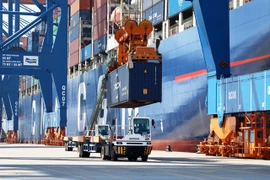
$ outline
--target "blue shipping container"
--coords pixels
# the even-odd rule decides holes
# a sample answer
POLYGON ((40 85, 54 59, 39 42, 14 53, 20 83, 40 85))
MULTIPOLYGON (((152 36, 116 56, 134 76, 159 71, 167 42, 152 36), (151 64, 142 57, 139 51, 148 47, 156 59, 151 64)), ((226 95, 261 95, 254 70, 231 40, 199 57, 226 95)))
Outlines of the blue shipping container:
POLYGON ((81 50, 81 59, 80 60, 81 62, 86 60, 90 58, 92 55, 92 45, 90 44, 88 45, 82 49, 81 50))
POLYGON ((145 11, 145 18, 151 22, 152 22, 153 25, 155 25, 162 22, 163 20, 163 13, 164 15, 163 10, 164 3, 163 1, 159 3, 150 8, 145 11))
POLYGON ((192 5, 193 4, 189 1, 181 0, 176 1, 178 0, 167 0, 169 1, 168 4, 168 17, 170 17, 176 15, 176 14, 181 12, 191 7, 192 5))
POLYGON ((108 107, 127 108, 127 107, 132 108, 138 107, 151 104, 158 102, 161 102, 162 88, 162 71, 160 63, 141 62, 139 63, 134 63, 134 67, 131 69, 129 69, 124 65, 113 71, 108 75, 108 80, 107 85, 108 89, 107 94, 108 103, 108 107))
POLYGON ((145 10, 153 6, 162 0, 144 0, 143 3, 143 10, 145 10))
POLYGON ((90 22, 92 16, 92 12, 88 10, 81 10, 79 11, 72 16, 71 15, 70 22, 70 28, 72 28, 79 24, 81 18, 82 21, 88 21, 90 22))
POLYGON ((80 26, 78 23, 76 26, 71 29, 70 30, 70 39, 69 37, 70 42, 71 42, 79 37, 80 31, 80 26))
POLYGON ((95 41, 94 42, 94 48, 93 46, 94 50, 93 51, 94 55, 98 55, 97 54, 105 52, 106 48, 107 40, 107 36, 105 36, 107 35, 103 36, 95 41))

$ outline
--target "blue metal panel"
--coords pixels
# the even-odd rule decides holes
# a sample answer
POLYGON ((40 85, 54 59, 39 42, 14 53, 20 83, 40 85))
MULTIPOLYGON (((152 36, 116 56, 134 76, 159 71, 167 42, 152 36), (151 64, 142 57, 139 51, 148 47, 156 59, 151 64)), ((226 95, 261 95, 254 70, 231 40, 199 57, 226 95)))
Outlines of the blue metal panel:
POLYGON ((42 132, 41 128, 41 124, 40 124, 42 119, 41 112, 41 107, 43 107, 43 104, 41 104, 41 93, 37 93, 32 96, 29 96, 19 101, 19 112, 20 116, 19 117, 19 132, 18 141, 20 142, 29 141, 31 142, 36 141, 40 141, 43 136, 41 136, 41 132, 42 132))
POLYGON ((144 0, 143 3, 143 10, 145 10, 153 6, 162 0, 144 0))
POLYGON ((90 20, 92 16, 92 15, 91 11, 87 10, 80 10, 77 12, 72 16, 71 15, 70 22, 70 27, 71 29, 75 27, 75 26, 79 24, 81 18, 82 21, 90 21, 90 20))
POLYGON ((70 30, 70 37, 69 38, 70 42, 71 42, 79 37, 80 33, 80 24, 77 25, 71 29, 70 30))
POLYGON ((107 36, 105 36, 107 35, 103 36, 97 40, 95 42, 94 40, 94 45, 93 49, 94 47, 93 53, 94 55, 98 55, 97 54, 105 52, 106 48, 107 40, 107 36))
POLYGON ((212 76, 214 77, 209 77, 208 80, 208 85, 207 102, 208 114, 216 114, 217 110, 217 89, 216 82, 217 84, 216 77, 212 76))
POLYGON ((265 85, 264 72, 257 72, 259 73, 254 73, 252 79, 251 78, 252 97, 251 102, 252 106, 252 110, 255 111, 265 110, 265 105, 264 96, 266 95, 264 89, 265 91, 265 85))
POLYGON ((192 3, 184 0, 168 0, 168 17, 170 17, 176 15, 181 12, 191 7, 192 7, 192 3))
POLYGON ((132 108, 150 104, 158 102, 161 102, 161 63, 134 63, 134 69, 127 69, 125 65, 118 68, 112 72, 108 76, 108 107, 128 107, 132 108))
POLYGON ((81 59, 80 60, 81 62, 86 60, 90 58, 92 55, 92 45, 90 44, 88 45, 82 49, 81 50, 81 59))
POLYGON ((26 89, 31 88, 32 84, 31 85, 32 79, 29 77, 26 82, 26 89))
POLYGON ((221 76, 226 77, 230 76, 230 50, 229 19, 229 3, 225 0, 221 1, 211 0, 192 0, 198 28, 198 33, 200 34, 200 38, 203 52, 207 68, 208 73, 214 74, 216 73, 218 80, 221 76))
POLYGON ((223 124, 223 117, 226 110, 225 104, 226 98, 225 100, 226 96, 226 88, 225 90, 226 84, 224 80, 222 80, 217 81, 217 108, 216 108, 217 110, 218 120, 220 128, 223 124))
POLYGON ((32 130, 32 126, 31 121, 32 123, 32 116, 31 118, 32 112, 31 104, 32 100, 32 97, 29 96, 25 98, 20 100, 19 103, 19 142, 22 141, 26 141, 26 140, 30 141, 31 139, 32 130))
POLYGON ((3 117, 2 114, 3 116, 2 111, 3 104, 1 99, 0 101, 0 119, 1 117, 0 126, 0 130, 2 130, 2 121, 3 117))
POLYGON ((250 79, 250 75, 242 75, 244 76, 240 76, 239 79, 240 83, 239 84, 239 111, 241 112, 245 112, 250 111, 251 107, 250 108, 251 100, 250 96, 251 98, 250 79))
POLYGON ((239 97, 238 90, 239 84, 238 77, 234 77, 226 79, 226 111, 227 113, 234 112, 238 112, 238 107, 239 97))
POLYGON ((164 3, 163 1, 159 3, 150 8, 145 11, 145 18, 151 22, 152 22, 153 25, 155 25, 162 22, 163 21, 163 17, 164 11, 163 12, 164 7, 164 3))
POLYGON ((40 141, 42 137, 41 134, 42 129, 41 128, 41 118, 42 120, 41 112, 41 108, 43 108, 43 104, 41 104, 41 93, 37 93, 39 94, 35 94, 32 96, 31 109, 31 125, 32 129, 31 130, 32 140, 35 141, 40 141))
MULTIPOLYGON (((108 81, 107 85, 108 91, 108 105, 112 105, 121 103, 128 102, 130 99, 130 70, 128 69, 124 66, 122 66, 111 72, 108 76, 108 81)), ((139 89, 136 88, 138 92, 139 89)))

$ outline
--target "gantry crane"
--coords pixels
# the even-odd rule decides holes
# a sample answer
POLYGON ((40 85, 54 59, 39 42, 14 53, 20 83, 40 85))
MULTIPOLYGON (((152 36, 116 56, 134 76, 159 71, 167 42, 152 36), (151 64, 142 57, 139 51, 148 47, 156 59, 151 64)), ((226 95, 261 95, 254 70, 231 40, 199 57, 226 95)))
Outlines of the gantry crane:
MULTIPOLYGON (((60 123, 55 127, 49 127, 47 131, 52 133, 56 127, 59 134, 65 134, 66 121, 67 77, 67 34, 68 6, 67 1, 59 0, 46 0, 41 3, 37 0, 28 1, 18 0, 0 0, 0 9, 3 9, 3 3, 8 3, 8 11, 0 10, 0 22, 3 22, 3 14, 8 14, 8 38, 2 42, 3 36, 3 29, 0 27, 0 73, 7 75, 32 75, 39 79, 41 90, 45 105, 46 111, 48 113, 52 112, 52 88, 55 86, 60 106, 59 110, 60 112, 60 123), (44 21, 46 25, 45 33, 41 35, 45 37, 42 46, 38 52, 33 52, 23 51, 19 48, 19 38, 44 21), (56 35, 55 41, 53 41, 53 11, 57 8, 59 8, 61 12, 61 17, 58 24, 58 32, 56 35), (40 12, 20 12, 20 4, 24 3, 30 3, 34 4, 39 8, 40 12), (37 18, 24 27, 20 29, 20 15, 36 16, 37 18), (14 25, 13 22, 13 16, 15 16, 14 25)), ((61 140, 57 139, 53 142, 59 142, 61 145, 61 140)))

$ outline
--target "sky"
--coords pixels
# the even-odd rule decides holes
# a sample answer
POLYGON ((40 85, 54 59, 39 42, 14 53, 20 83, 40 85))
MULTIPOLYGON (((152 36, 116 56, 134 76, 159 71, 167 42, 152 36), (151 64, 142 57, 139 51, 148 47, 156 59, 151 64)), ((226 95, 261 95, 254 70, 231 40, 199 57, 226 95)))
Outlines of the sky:
MULTIPOLYGON (((28 21, 29 22, 33 21, 33 20, 37 18, 34 16, 22 16, 20 17, 28 21)), ((33 5, 27 5, 27 6, 37 12, 39 12, 39 10, 37 6, 33 5)), ((4 14, 3 17, 3 21, 9 22, 8 21, 8 15, 4 14)), ((7 8, 7 4, 5 3, 2 5, 6 8, 7 8)), ((23 12, 27 12, 25 10, 21 8, 22 13, 23 12)), ((7 31, 7 30, 5 27, 4 29, 7 31)))

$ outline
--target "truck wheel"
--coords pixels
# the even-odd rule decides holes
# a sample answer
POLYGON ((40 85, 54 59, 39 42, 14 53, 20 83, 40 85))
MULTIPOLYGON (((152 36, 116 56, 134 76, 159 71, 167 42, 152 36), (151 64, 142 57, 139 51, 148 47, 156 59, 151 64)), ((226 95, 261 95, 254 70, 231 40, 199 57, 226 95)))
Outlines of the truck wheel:
POLYGON ((68 147, 68 150, 66 151, 73 151, 73 147, 68 147))
POLYGON ((148 160, 148 156, 146 155, 142 156, 141 157, 142 161, 145 162, 148 160))
POLYGON ((79 145, 78 147, 79 153, 79 157, 89 157, 90 156, 90 152, 87 152, 83 151, 83 147, 82 146, 84 145, 79 145))
POLYGON ((112 147, 111 152, 111 160, 116 161, 117 161, 117 155, 115 151, 114 151, 112 147))

